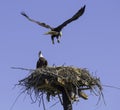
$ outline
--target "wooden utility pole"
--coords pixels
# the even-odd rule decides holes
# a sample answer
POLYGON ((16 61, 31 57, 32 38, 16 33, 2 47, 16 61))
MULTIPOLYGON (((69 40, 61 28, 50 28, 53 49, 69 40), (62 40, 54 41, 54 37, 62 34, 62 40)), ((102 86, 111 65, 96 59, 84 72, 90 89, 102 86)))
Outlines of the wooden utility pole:
POLYGON ((64 110, 72 110, 72 104, 65 90, 63 88, 62 93, 63 105, 64 110))

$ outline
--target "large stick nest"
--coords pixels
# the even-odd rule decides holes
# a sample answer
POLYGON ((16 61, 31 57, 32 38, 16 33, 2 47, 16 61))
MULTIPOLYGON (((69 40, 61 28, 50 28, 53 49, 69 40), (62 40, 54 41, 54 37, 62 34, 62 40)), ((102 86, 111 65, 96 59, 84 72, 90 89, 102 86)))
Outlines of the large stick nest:
POLYGON ((102 92, 102 86, 101 86, 99 78, 95 77, 93 77, 87 69, 76 68, 71 66, 61 66, 57 67, 51 67, 41 68, 34 70, 32 70, 30 75, 27 77, 21 80, 20 80, 18 85, 25 87, 25 91, 30 95, 34 92, 36 98, 39 99, 41 95, 42 94, 46 94, 46 97, 49 102, 51 98, 49 97, 55 97, 56 95, 60 97, 61 94, 63 89, 65 90, 69 98, 69 100, 74 101, 78 100, 79 97, 81 97, 84 99, 88 99, 88 97, 84 92, 84 90, 89 90, 96 94, 96 95, 101 96, 102 92))

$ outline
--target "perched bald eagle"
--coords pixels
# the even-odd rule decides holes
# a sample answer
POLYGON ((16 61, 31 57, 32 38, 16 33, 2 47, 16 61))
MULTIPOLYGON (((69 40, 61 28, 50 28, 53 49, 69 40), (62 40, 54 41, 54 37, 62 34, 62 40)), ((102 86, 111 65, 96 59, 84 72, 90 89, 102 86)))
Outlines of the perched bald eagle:
POLYGON ((37 62, 36 67, 37 68, 47 67, 48 63, 47 61, 43 56, 41 50, 38 54, 39 58, 37 62))
POLYGON ((64 22, 58 26, 54 28, 49 25, 46 24, 42 22, 40 22, 30 18, 25 12, 22 12, 21 14, 28 19, 28 20, 38 24, 39 25, 46 28, 50 29, 50 31, 44 34, 46 34, 46 35, 50 34, 51 36, 52 43, 54 44, 54 39, 56 36, 58 44, 60 41, 61 40, 59 40, 62 35, 62 34, 61 30, 68 24, 77 19, 82 15, 83 15, 83 14, 85 10, 85 4, 83 7, 79 9, 77 13, 74 14, 76 15, 74 15, 69 19, 64 22))

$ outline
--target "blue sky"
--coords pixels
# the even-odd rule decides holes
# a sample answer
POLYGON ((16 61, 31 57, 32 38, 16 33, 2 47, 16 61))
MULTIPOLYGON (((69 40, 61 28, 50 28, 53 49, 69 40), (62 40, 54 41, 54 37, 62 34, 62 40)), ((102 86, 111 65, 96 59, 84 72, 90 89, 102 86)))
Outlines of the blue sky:
MULTIPOLYGON (((0 103, 1 101, 0 108, 2 110, 9 110, 11 106, 14 102, 16 97, 20 94, 20 90, 19 86, 13 89, 14 85, 21 79, 28 75, 28 71, 15 70, 11 69, 12 66, 30 68, 35 68, 36 62, 38 58, 38 51, 42 50, 43 54, 48 61, 50 65, 54 64, 59 65, 65 64, 83 68, 88 68, 92 74, 99 76, 101 79, 102 84, 112 85, 115 86, 120 87, 120 31, 120 11, 119 13, 120 7, 120 1, 116 0, 102 0, 98 1, 94 0, 89 1, 85 0, 42 0, 38 0, 34 1, 26 0, 27 1, 22 0, 18 1, 14 0, 10 1, 6 0, 2 0, 0 4, 0 15, 1 13, 0 22, 0 62, 1 60, 0 67, 1 72, 0 83, 0 103), (50 37, 43 35, 48 30, 35 24, 30 22, 22 16, 20 14, 21 11, 25 11, 28 15, 37 20, 45 22, 54 27, 57 26, 64 21, 72 16, 77 10, 81 8, 85 3, 86 7, 86 10, 84 14, 81 18, 74 22, 73 22, 63 29, 63 35, 61 39, 61 43, 59 44, 52 45, 50 37)), ((103 93, 104 93, 106 104, 106 107, 101 99, 100 105, 96 105, 97 101, 97 97, 88 93, 90 99, 86 101, 81 99, 79 103, 73 104, 73 110, 78 109, 86 110, 90 109, 95 110, 113 110, 120 108, 119 102, 120 98, 120 90, 113 89, 104 87, 103 93)), ((23 94, 17 101, 12 110, 16 110, 27 109, 32 110, 34 109, 39 110, 44 108, 38 108, 38 104, 31 104, 31 101, 28 95, 23 94)), ((60 110, 63 108, 58 104, 52 108, 48 107, 54 103, 48 104, 46 101, 46 107, 51 110, 55 109, 60 110)))

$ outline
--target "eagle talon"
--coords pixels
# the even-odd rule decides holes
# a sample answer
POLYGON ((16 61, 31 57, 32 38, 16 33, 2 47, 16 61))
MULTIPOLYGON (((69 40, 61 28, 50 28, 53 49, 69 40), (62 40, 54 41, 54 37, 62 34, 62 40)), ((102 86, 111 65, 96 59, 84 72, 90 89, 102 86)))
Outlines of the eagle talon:
POLYGON ((52 44, 54 44, 54 41, 52 39, 52 44))
POLYGON ((57 40, 58 43, 61 43, 59 42, 61 41, 57 40))

